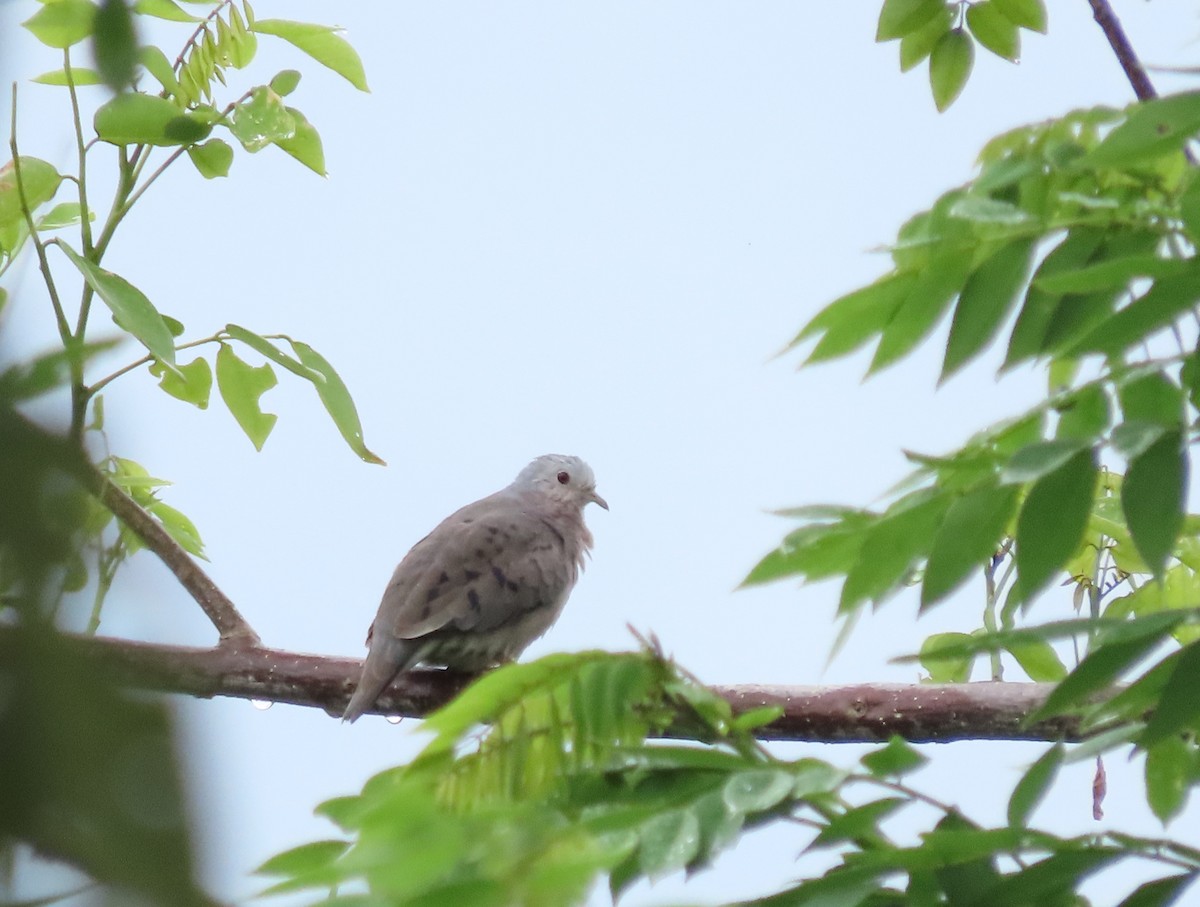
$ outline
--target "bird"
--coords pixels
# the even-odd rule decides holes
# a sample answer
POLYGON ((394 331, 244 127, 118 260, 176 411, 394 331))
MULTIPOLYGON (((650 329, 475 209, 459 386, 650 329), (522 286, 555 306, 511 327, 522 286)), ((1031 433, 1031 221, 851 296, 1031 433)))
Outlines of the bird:
POLYGON ((592 502, 608 511, 608 504, 597 492, 593 470, 579 457, 551 454, 534 458, 506 488, 458 509, 415 545, 398 564, 388 584, 367 637, 368 654, 354 692, 341 719, 351 723, 367 711, 396 676, 420 664, 476 673, 516 658, 531 643, 544 634, 560 614, 590 554, 594 540, 583 518, 583 509, 592 502))

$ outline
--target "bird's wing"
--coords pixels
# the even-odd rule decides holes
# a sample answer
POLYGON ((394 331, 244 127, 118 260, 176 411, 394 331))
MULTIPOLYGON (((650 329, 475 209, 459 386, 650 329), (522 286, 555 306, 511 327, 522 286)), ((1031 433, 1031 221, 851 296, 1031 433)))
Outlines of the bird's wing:
POLYGON ((490 630, 539 607, 557 607, 577 576, 576 560, 561 534, 535 512, 521 506, 520 500, 502 491, 461 509, 443 522, 413 548, 397 568, 380 604, 380 628, 401 639, 414 639, 443 628, 477 632, 490 630))

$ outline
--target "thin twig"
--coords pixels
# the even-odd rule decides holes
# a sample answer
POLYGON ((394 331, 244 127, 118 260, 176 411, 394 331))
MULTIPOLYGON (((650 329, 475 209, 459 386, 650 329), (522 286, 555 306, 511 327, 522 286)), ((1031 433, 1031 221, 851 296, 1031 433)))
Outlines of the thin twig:
POLYGON ((1141 62, 1129 41, 1120 23, 1107 0, 1089 0, 1096 21, 1105 35, 1139 100, 1144 101, 1155 99, 1158 95, 1141 62))

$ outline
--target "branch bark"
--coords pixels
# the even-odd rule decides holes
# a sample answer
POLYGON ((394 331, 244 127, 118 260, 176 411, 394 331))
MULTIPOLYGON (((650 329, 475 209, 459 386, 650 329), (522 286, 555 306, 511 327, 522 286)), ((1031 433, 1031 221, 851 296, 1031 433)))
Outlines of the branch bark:
POLYGON ((1095 20, 1104 33, 1131 85, 1138 99, 1142 101, 1152 100, 1158 96, 1156 91, 1114 12, 1107 0, 1089 0, 1095 20))
MULTIPOLYGON (((947 742, 965 740, 1078 741, 1082 736, 1077 720, 1066 716, 1026 725, 1025 718, 1044 702, 1053 684, 985 682, 965 684, 860 684, 841 686, 774 686, 746 685, 713 687, 739 712, 767 705, 781 706, 784 715, 756 733, 763 740, 833 743, 886 741, 896 734, 912 742, 947 742)), ((360 673, 361 661, 233 644, 207 648, 191 648, 64 634, 64 643, 97 674, 129 687, 208 698, 222 696, 320 708, 337 717, 342 713, 360 673)), ((436 670, 417 670, 396 679, 369 712, 419 718, 449 701, 473 678, 436 670)), ((20 639, 16 628, 0 628, 0 661, 9 656, 20 639)))

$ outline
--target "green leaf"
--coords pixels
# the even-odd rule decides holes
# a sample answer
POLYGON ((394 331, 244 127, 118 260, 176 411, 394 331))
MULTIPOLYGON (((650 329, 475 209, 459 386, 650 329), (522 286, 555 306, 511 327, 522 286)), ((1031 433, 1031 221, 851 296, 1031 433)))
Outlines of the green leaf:
POLYGON ((1091 448, 1080 451, 1055 470, 1037 480, 1029 492, 1018 516, 1016 539, 1016 555, 1017 571, 1025 600, 1031 600, 1049 581, 1074 552, 1082 539, 1090 512, 1097 477, 1095 453, 1091 448))
MULTIPOLYGON (((48 212, 37 220, 37 230, 44 231, 59 229, 76 225, 82 221, 82 212, 79 202, 64 202, 55 206, 48 212)), ((95 217, 94 212, 89 211, 89 221, 94 221, 95 217)))
POLYGON ((1030 641, 1009 645, 1008 650, 1033 682, 1059 682, 1066 676, 1067 671, 1055 650, 1046 641, 1030 641))
POLYGON ((1015 24, 1023 28, 1045 34, 1047 30, 1047 17, 1044 0, 992 0, 992 4, 1007 18, 1015 24))
POLYGON ((1183 526, 1184 516, 1183 509, 1187 493, 1189 459, 1180 430, 1166 432, 1129 465, 1121 491, 1121 502, 1127 525, 1138 553, 1160 578, 1168 556, 1173 548, 1183 526))
POLYGON ((147 144, 157 146, 189 145, 204 139, 211 131, 211 126, 198 117, 183 111, 170 101, 160 97, 139 93, 124 93, 118 95, 97 110, 94 119, 94 127, 101 140, 117 145, 147 144))
POLYGON ((799 528, 788 535, 780 547, 763 558, 743 581, 742 586, 756 585, 799 574, 811 580, 826 578, 848 572, 855 562, 869 527, 873 526, 878 518, 874 515, 848 509, 840 509, 836 521, 816 523, 799 528))
POLYGON ((285 108, 294 120, 294 133, 289 139, 275 139, 275 145, 322 177, 326 175, 323 147, 319 134, 299 110, 291 107, 285 108))
POLYGON ((875 41, 879 43, 900 38, 917 30, 936 17, 945 6, 944 0, 884 0, 877 26, 875 41))
POLYGON ((805 364, 819 362, 848 354, 862 345, 888 325, 897 310, 917 281, 917 274, 894 272, 879 279, 870 285, 843 296, 828 305, 811 320, 789 344, 789 349, 818 334, 823 335, 805 364))
POLYGON ((969 492, 957 498, 950 506, 936 531, 923 579, 920 608, 924 610, 941 601, 977 570, 994 554, 1017 504, 1018 489, 1013 486, 993 486, 989 485, 969 492))
POLYGON ((93 24, 93 55, 103 81, 114 91, 121 91, 133 84, 138 56, 138 42, 131 11, 125 0, 101 0, 93 24))
POLYGON ((281 70, 270 80, 269 85, 270 89, 280 96, 284 97, 292 93, 296 88, 301 80, 301 73, 295 70, 281 70))
POLYGON ((330 363, 308 345, 289 338, 289 342, 301 363, 311 371, 321 375, 325 380, 321 382, 313 381, 322 402, 348 445, 366 462, 381 465, 387 464, 365 446, 361 425, 355 405, 348 389, 330 363))
POLYGON ((1186 804, 1191 787, 1195 763, 1194 745, 1177 736, 1164 739, 1147 751, 1145 765, 1146 799, 1154 814, 1164 823, 1178 815, 1186 804))
POLYGON ((86 281, 112 312, 114 322, 137 339, 157 358, 171 368, 175 367, 174 339, 162 316, 143 293, 120 276, 102 268, 79 255, 66 243, 56 241, 59 247, 79 270, 86 281))
POLYGON ((1184 416, 1182 389, 1161 371, 1153 371, 1133 379, 1118 382, 1118 398, 1127 423, 1153 423, 1169 429, 1179 425, 1184 416))
POLYGON ((228 123, 230 131, 249 152, 256 152, 270 144, 289 139, 295 135, 296 122, 277 94, 268 87, 260 86, 252 90, 250 98, 238 104, 230 115, 228 123))
POLYGON ((151 373, 160 378, 159 387, 171 396, 193 405, 202 410, 207 409, 212 385, 212 373, 208 362, 202 357, 198 357, 190 363, 178 366, 173 370, 169 370, 157 361, 150 366, 151 373))
POLYGON ((727 780, 722 790, 723 801, 729 809, 742 813, 755 813, 769 810, 792 794, 795 779, 791 773, 781 769, 769 769, 765 768, 735 772, 727 780))
POLYGON ((179 85, 172 66, 161 49, 154 46, 146 46, 141 49, 139 58, 142 65, 162 86, 165 91, 172 95, 177 95, 179 91, 179 85))
POLYGON ((350 842, 334 840, 326 840, 308 843, 283 852, 268 859, 255 870, 256 875, 285 875, 298 876, 326 866, 341 857, 350 846, 350 842))
POLYGON ((1188 92, 1131 105, 1128 109, 1126 120, 1112 130, 1083 160, 1085 164, 1098 167, 1126 167, 1182 148, 1183 144, 1200 130, 1200 92, 1188 92))
POLYGON ((1022 484, 1035 481, 1059 469, 1081 451, 1090 446, 1089 438, 1065 438, 1026 445, 1015 452, 1002 470, 1001 479, 1006 483, 1022 484))
POLYGON ((1015 204, 988 196, 977 192, 969 192, 960 196, 948 209, 948 214, 952 217, 981 224, 997 224, 1011 227, 1031 222, 1033 216, 1015 204))
POLYGON ((1169 738, 1181 735, 1185 731, 1200 731, 1200 697, 1195 693, 1200 687, 1200 643, 1194 643, 1182 649, 1144 732, 1139 739, 1139 744, 1151 751, 1169 738))
POLYGON ((967 10, 966 21, 971 33, 980 44, 998 56, 1016 63, 1020 56, 1020 40, 1018 28, 992 0, 981 0, 970 5, 967 10))
POLYGON ((957 28, 945 33, 938 41, 930 54, 930 81, 935 104, 939 112, 944 112, 958 98, 969 77, 974 63, 974 42, 962 28, 957 28))
POLYGON ((1143 883, 1121 902, 1117 907, 1170 907, 1175 904, 1182 904, 1181 897, 1184 893, 1197 879, 1196 872, 1189 872, 1184 874, 1169 876, 1143 883))
POLYGON ((210 139, 202 144, 190 146, 187 150, 189 157, 199 173, 206 179, 210 179, 227 176, 233 160, 234 155, 232 147, 221 139, 210 139))
POLYGON ((900 67, 902 72, 907 72, 930 56, 933 48, 944 34, 948 32, 954 19, 952 8, 942 3, 940 10, 923 25, 914 31, 910 31, 903 35, 900 45, 900 67))
POLYGON ((860 760, 864 767, 873 775, 881 778, 900 777, 924 766, 930 760, 899 736, 893 736, 884 747, 865 754, 860 760))
POLYGON ((1030 815, 1052 785, 1062 764, 1064 749, 1062 743, 1056 743, 1029 768, 1014 788, 1008 804, 1007 819, 1010 827, 1025 827, 1030 815))
POLYGON ((1073 345, 1068 352, 1074 355, 1095 351, 1113 357, 1141 342, 1152 333, 1169 325, 1178 317, 1191 309, 1200 297, 1200 265, 1192 258, 1186 272, 1177 276, 1157 280, 1146 293, 1101 323, 1073 345))
POLYGON ((1002 247, 982 263, 967 280, 956 307, 946 350, 940 381, 944 381, 981 352, 996 334, 1016 299, 1027 276, 1034 247, 1033 239, 1025 239, 1012 242, 1002 247))
POLYGON ((172 0, 136 0, 134 9, 138 14, 150 16, 168 21, 183 22, 200 22, 199 18, 188 13, 172 0))
POLYGON ((351 45, 337 33, 335 28, 320 25, 276 19, 256 20, 250 27, 255 33, 273 35, 289 42, 321 64, 342 76, 358 89, 368 91, 361 60, 351 45))
POLYGON ((949 495, 918 492, 910 501, 903 499, 891 508, 867 533, 855 563, 846 576, 839 603, 839 613, 850 611, 867 599, 879 603, 907 580, 912 569, 928 549, 934 533, 950 503, 949 495))
POLYGON ((253 367, 241 360, 228 345, 222 344, 216 358, 216 378, 222 398, 238 423, 257 449, 261 450, 277 420, 277 415, 262 412, 260 400, 262 394, 277 384, 277 379, 269 364, 253 367))
POLYGON ((320 373, 306 367, 298 361, 284 353, 267 339, 238 325, 230 323, 225 326, 225 331, 231 339, 238 340, 257 352, 275 362, 303 379, 317 383, 323 382, 324 378, 320 373))
POLYGON ((22 24, 42 43, 53 48, 67 48, 90 36, 97 10, 96 6, 87 0, 53 0, 42 5, 38 12, 22 24))
POLYGON ((1092 385, 1084 387, 1073 393, 1055 408, 1059 411, 1059 420, 1056 430, 1056 438, 1063 440, 1079 440, 1091 443, 1102 435, 1109 427, 1111 420, 1111 412, 1106 388, 1092 385))
POLYGON ((961 291, 970 271, 971 256, 959 248, 952 248, 946 252, 933 257, 921 271, 914 284, 897 307, 884 329, 868 372, 872 374, 906 355, 931 333, 957 293, 961 291))
POLYGON ((639 863, 642 872, 652 880, 663 876, 688 864, 697 853, 701 837, 697 817, 687 810, 674 810, 656 815, 643 824, 640 831, 639 863))
POLYGON ((969 634, 954 632, 933 634, 922 643, 918 659, 922 667, 928 674, 931 681, 937 683, 964 683, 969 680, 975 656, 953 651, 974 641, 969 634))
MULTIPOLYGON (((6 406, 26 399, 30 399, 68 384, 71 379, 71 361, 78 351, 60 349, 25 362, 19 362, 0 372, 0 401, 6 406)), ((84 344, 81 358, 85 361, 98 353, 112 349, 120 341, 113 339, 104 341, 84 344)))
POLYGON ((1127 635, 1094 647, 1077 667, 1054 689, 1041 708, 1029 720, 1038 720, 1068 711, 1081 705, 1094 695, 1106 690, 1125 672, 1162 642, 1173 624, 1143 619, 1136 624, 1127 624, 1127 635))
POLYGON ((46 72, 32 79, 34 83, 56 86, 67 86, 73 82, 78 87, 102 84, 101 76, 95 69, 72 67, 69 80, 66 70, 62 69, 46 72))
POLYGON ((1121 848, 1093 846, 1083 849, 1062 850, 1038 862, 1003 877, 1002 881, 989 890, 987 904, 992 905, 1026 905, 1044 903, 1059 906, 1073 903, 1075 890, 1083 878, 1096 872, 1125 855, 1121 848))
POLYGON ((1162 278, 1180 275, 1191 269, 1191 261, 1182 259, 1164 259, 1154 254, 1128 256, 1091 262, 1081 267, 1035 278, 1034 284, 1040 288, 1054 294, 1085 293, 1107 289, 1122 288, 1131 280, 1138 277, 1162 278))
POLYGON ((1061 301, 1061 296, 1042 289, 1041 284, 1044 279, 1059 273, 1076 270, 1087 263, 1101 246, 1104 236, 1102 231, 1092 228, 1075 228, 1068 233, 1067 237, 1046 256, 1036 271, 1031 285, 1027 290, 1023 304, 1010 338, 1004 368, 1009 369, 1045 351, 1047 333, 1061 301))
POLYGON ((21 156, 18 161, 22 186, 17 186, 17 173, 12 161, 0 168, 0 229, 25 222, 25 218, 21 203, 22 191, 30 212, 54 197, 62 180, 61 176, 51 164, 37 158, 21 156))
POLYGON ((207 560, 201 538, 193 522, 185 515, 176 509, 160 501, 156 500, 149 504, 148 509, 160 522, 169 535, 186 551, 196 556, 207 560))

